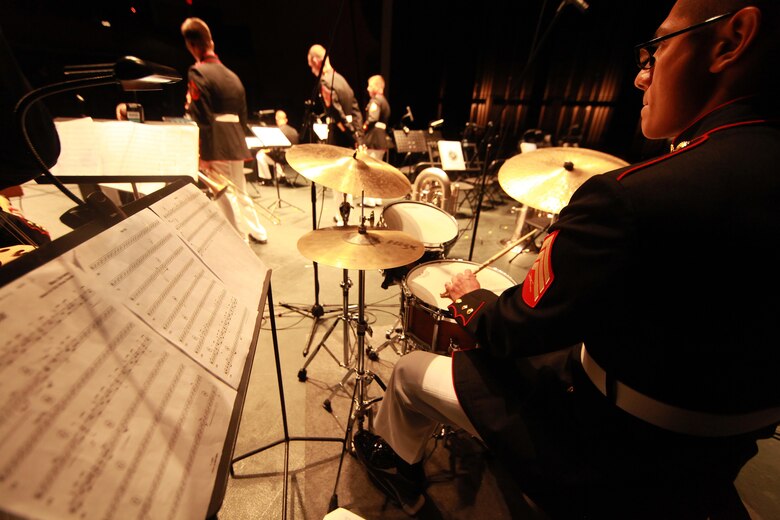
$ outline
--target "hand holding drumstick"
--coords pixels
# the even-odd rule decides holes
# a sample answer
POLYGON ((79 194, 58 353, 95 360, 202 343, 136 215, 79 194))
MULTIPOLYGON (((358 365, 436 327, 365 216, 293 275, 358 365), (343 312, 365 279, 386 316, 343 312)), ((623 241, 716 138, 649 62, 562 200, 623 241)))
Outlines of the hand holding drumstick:
POLYGON ((480 271, 491 264, 518 245, 539 231, 534 230, 529 233, 510 243, 503 249, 484 262, 473 272, 467 269, 462 273, 457 274, 452 277, 451 282, 445 283, 445 291, 439 295, 441 298, 448 297, 454 301, 461 297, 465 294, 480 288, 481 286, 476 276, 480 271))
POLYGON ((455 274, 452 278, 450 282, 445 282, 445 292, 440 296, 452 298, 453 302, 465 294, 480 288, 481 286, 476 277, 476 272, 467 269, 462 273, 455 274))

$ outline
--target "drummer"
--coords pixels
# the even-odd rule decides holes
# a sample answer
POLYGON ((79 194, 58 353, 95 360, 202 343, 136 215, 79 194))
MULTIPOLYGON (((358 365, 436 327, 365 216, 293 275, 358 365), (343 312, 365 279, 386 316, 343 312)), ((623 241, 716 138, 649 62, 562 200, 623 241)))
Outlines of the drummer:
POLYGON ((709 518, 731 507, 743 508, 732 482, 744 464, 757 453, 756 439, 770 437, 780 419, 779 351, 775 331, 780 299, 764 297, 780 293, 780 249, 774 244, 780 230, 780 177, 772 174, 780 160, 778 77, 772 65, 780 48, 780 5, 770 0, 677 0, 653 39, 634 48, 639 71, 634 83, 643 93, 641 128, 647 139, 672 139, 673 147, 668 155, 590 178, 579 188, 554 224, 524 282, 495 296, 467 270, 445 284, 453 316, 476 337, 479 347, 445 356, 417 350, 398 359, 374 421, 375 432, 361 431, 354 436, 357 455, 385 492, 412 514, 424 504, 422 459, 428 441, 442 422, 479 437, 513 476, 524 493, 552 518, 709 518), (713 259, 728 236, 747 246, 734 269, 713 259))

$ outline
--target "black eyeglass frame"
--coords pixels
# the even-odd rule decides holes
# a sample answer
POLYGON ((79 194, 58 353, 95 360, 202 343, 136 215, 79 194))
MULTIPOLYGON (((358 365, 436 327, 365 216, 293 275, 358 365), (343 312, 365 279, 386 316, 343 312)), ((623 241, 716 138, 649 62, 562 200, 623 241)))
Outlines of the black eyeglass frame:
POLYGON ((736 11, 732 11, 709 18, 701 22, 682 29, 650 40, 644 43, 639 44, 634 47, 634 53, 635 63, 639 69, 644 70, 654 67, 655 59, 654 55, 657 49, 658 44, 666 40, 711 24, 734 15, 736 11), (644 61, 640 58, 643 50, 647 50, 648 56, 644 61), (652 47, 652 53, 650 50, 652 47))

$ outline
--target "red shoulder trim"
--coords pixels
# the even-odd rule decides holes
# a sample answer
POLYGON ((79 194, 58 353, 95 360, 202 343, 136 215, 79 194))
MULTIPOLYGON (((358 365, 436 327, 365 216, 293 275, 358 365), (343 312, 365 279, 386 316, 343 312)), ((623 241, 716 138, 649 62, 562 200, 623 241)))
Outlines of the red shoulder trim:
POLYGON ((662 156, 636 165, 627 169, 616 178, 619 181, 631 174, 646 167, 666 160, 669 158, 685 152, 702 144, 713 134, 720 131, 732 128, 778 122, 773 119, 763 119, 759 120, 752 120, 728 124, 714 128, 693 140, 686 146, 662 156))

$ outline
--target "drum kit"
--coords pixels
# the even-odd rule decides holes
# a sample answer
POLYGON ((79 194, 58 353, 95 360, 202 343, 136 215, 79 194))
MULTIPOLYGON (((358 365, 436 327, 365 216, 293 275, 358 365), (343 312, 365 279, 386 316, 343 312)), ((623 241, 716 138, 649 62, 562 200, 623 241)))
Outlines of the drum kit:
MULTIPOLYGON (((355 395, 356 417, 361 417, 373 400, 365 400, 366 385, 374 376, 365 369, 367 323, 365 319, 365 270, 379 270, 401 285, 401 312, 399 317, 404 345, 400 354, 406 353, 406 339, 412 339, 413 347, 448 355, 452 349, 472 346, 474 341, 449 315, 447 308, 449 301, 441 291, 452 276, 467 269, 478 272, 477 278, 482 286, 498 294, 517 283, 508 274, 488 266, 528 236, 515 241, 481 264, 446 257, 459 234, 456 219, 435 205, 423 201, 400 200, 386 205, 376 226, 367 226, 362 203, 359 224, 319 228, 302 236, 297 243, 298 251, 309 260, 346 270, 358 270, 357 341, 353 372, 356 378, 355 395)), ((597 151, 574 147, 552 147, 517 155, 504 163, 498 174, 499 184, 510 197, 528 206, 557 214, 565 206, 576 189, 589 177, 626 165, 621 159, 597 151)), ((313 182, 342 193, 355 196, 388 199, 408 196, 412 184, 398 169, 361 151, 324 144, 300 144, 290 148, 286 155, 289 164, 299 173, 313 182)), ((368 352, 370 359, 376 359, 377 350, 368 352)))

